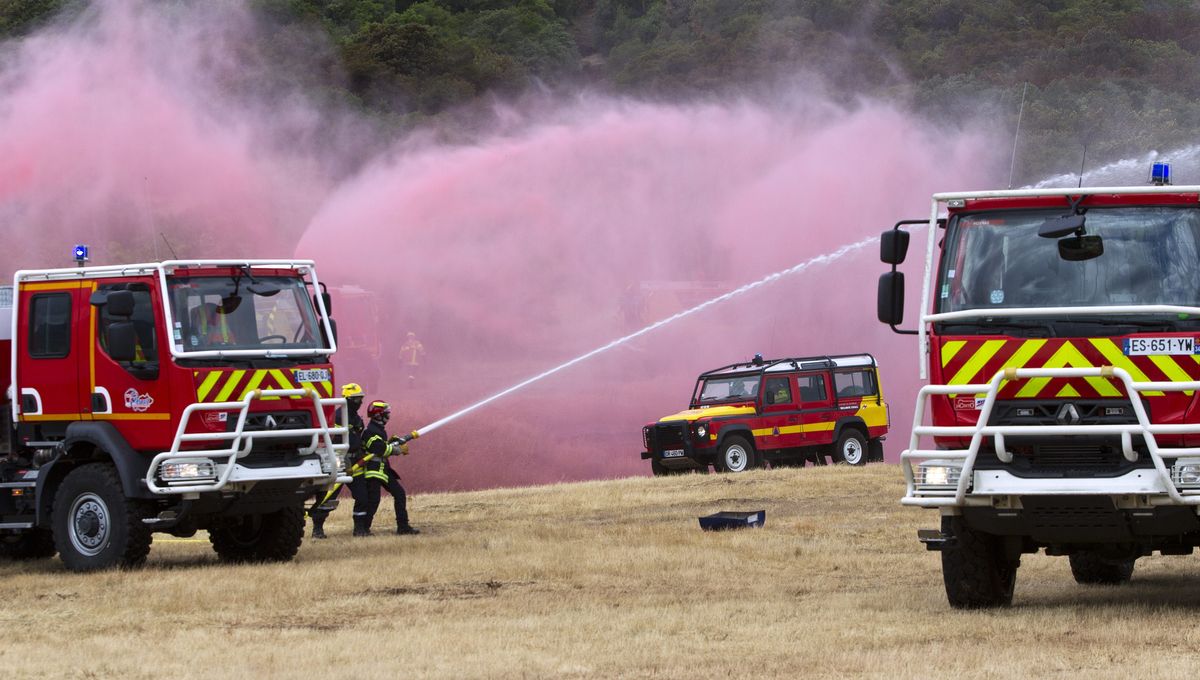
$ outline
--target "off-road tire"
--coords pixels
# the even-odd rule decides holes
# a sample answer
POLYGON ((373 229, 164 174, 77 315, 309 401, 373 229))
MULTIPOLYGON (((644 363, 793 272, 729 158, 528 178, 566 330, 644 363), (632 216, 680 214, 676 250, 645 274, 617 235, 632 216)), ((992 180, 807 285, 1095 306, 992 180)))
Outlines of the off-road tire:
POLYGON ((148 514, 143 502, 126 498, 116 468, 106 463, 91 463, 77 468, 68 473, 56 491, 53 503, 53 538, 55 547, 67 569, 78 573, 120 567, 133 567, 142 564, 148 555, 153 537, 150 529, 142 520, 148 514))
POLYGON ((759 466, 757 454, 752 445, 743 437, 734 435, 726 438, 720 445, 714 468, 719 472, 734 473, 744 472, 759 466))
POLYGON ((1070 566, 1075 581, 1080 584, 1095 585, 1117 585, 1128 583, 1131 579, 1136 559, 1118 560, 1106 559, 1093 552, 1080 552, 1069 555, 1070 566))
POLYGON ((13 540, 6 540, 0 537, 0 557, 16 560, 28 560, 49 558, 54 556, 57 551, 54 542, 53 534, 49 529, 41 528, 35 528, 21 535, 13 540))
POLYGON ((213 549, 223 561, 236 563, 249 562, 286 562, 293 559, 302 543, 305 531, 305 517, 303 501, 274 512, 262 515, 248 515, 230 519, 225 523, 209 529, 209 536, 213 549))
POLYGON ((868 460, 868 448, 866 439, 860 430, 848 426, 842 432, 834 446, 832 456, 834 463, 856 466, 861 466, 866 464, 868 460))
POLYGON ((941 552, 944 584, 949 604, 956 609, 972 609, 1006 607, 1011 605, 1019 559, 1011 560, 1005 555, 1000 537, 969 529, 959 517, 943 517, 942 522, 942 533, 954 538, 941 552))

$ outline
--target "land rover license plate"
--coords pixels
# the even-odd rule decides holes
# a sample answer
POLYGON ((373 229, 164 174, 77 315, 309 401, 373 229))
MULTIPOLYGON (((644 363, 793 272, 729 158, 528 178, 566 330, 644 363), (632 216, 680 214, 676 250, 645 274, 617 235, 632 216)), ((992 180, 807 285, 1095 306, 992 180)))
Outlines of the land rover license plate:
POLYGON ((664 450, 662 456, 664 458, 679 458, 684 457, 685 453, 681 448, 676 450, 664 450))
POLYGON ((1195 354, 1195 337, 1140 337, 1138 338, 1126 338, 1124 342, 1123 351, 1126 356, 1169 355, 1190 355, 1195 354))

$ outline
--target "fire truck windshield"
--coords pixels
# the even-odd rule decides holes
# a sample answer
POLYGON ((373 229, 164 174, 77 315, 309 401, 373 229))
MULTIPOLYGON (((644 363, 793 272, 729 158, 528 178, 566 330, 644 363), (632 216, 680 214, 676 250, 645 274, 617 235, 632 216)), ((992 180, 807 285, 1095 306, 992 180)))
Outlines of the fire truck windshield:
POLYGON ((319 349, 323 347, 315 313, 303 280, 294 277, 242 276, 192 276, 188 277, 167 277, 174 325, 173 340, 177 351, 188 352, 214 350, 263 350, 265 354, 275 350, 319 349))
POLYGON ((700 404, 709 404, 723 402, 752 400, 757 397, 760 376, 758 374, 750 375, 711 378, 701 381, 697 388, 695 403, 700 404))
POLYGON ((945 238, 946 246, 937 288, 939 312, 1023 308, 1155 305, 1200 306, 1200 210, 1195 207, 1134 207, 1088 208, 1084 229, 1087 235, 1102 238, 1102 254, 1076 262, 1061 257, 1057 238, 1039 237, 1039 228, 1050 219, 1062 216, 1062 210, 1013 210, 963 215, 950 222, 945 238))

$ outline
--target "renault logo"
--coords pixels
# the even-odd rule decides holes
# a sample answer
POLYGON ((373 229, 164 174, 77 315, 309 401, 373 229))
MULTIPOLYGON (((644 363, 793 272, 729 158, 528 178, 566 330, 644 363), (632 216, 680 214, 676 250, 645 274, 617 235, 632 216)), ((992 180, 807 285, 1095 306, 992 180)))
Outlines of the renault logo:
POLYGON ((1079 423, 1081 418, 1077 409, 1073 403, 1065 403, 1059 409, 1056 416, 1056 421, 1061 425, 1075 425, 1079 423))
POLYGON ((272 415, 268 415, 264 422, 264 429, 271 430, 276 430, 278 426, 277 422, 272 415))

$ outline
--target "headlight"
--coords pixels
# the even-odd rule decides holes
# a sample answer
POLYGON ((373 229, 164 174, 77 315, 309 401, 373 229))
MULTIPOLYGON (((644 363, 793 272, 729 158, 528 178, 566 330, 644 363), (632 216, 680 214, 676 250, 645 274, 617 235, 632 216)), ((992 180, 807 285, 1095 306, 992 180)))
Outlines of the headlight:
POLYGON ((706 424, 701 424, 695 427, 695 431, 697 438, 702 439, 706 438, 708 434, 708 429, 706 424))
POLYGON ((1180 458, 1176 462, 1172 469, 1172 480, 1177 487, 1182 488, 1200 488, 1200 458, 1180 458))
POLYGON ((642 432, 643 436, 643 443, 645 447, 648 451, 650 447, 649 440, 649 427, 644 427, 642 432))
POLYGON ((210 459, 186 459, 167 462, 160 467, 160 475, 164 482, 175 482, 216 479, 216 466, 210 459))
POLYGON ((944 490, 957 488, 962 469, 962 463, 958 461, 940 460, 930 460, 919 464, 914 472, 914 480, 917 488, 927 490, 944 490))

